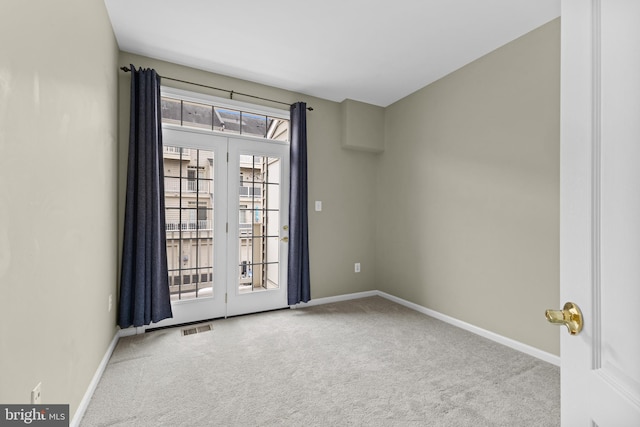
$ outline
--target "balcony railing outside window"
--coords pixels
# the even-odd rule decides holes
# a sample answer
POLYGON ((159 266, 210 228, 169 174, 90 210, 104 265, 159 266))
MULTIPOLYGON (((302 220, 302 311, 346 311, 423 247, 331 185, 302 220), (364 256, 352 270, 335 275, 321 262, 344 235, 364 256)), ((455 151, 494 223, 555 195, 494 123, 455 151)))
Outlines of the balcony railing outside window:
POLYGON ((179 154, 182 152, 183 156, 188 157, 190 156, 190 150, 189 148, 185 148, 170 146, 166 146, 166 145, 162 147, 164 147, 164 151, 165 153, 174 154, 179 154))
POLYGON ((176 231, 180 230, 184 231, 193 230, 212 230, 212 224, 211 220, 196 220, 198 221, 176 222, 166 222, 166 231, 176 231))
POLYGON ((165 177, 165 192, 172 192, 176 193, 180 192, 187 193, 211 193, 211 181, 204 180, 186 179, 182 179, 175 177, 165 177))
POLYGON ((259 187, 245 187, 241 186, 239 189, 239 195, 242 197, 248 197, 255 196, 257 197, 261 196, 261 188, 259 187))

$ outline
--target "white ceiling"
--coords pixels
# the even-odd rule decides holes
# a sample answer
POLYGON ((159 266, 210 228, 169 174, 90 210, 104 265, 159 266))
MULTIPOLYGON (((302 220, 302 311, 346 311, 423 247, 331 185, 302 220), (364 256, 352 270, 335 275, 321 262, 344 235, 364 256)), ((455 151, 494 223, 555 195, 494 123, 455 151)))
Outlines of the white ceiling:
POLYGON ((560 0, 326 0, 318 1, 288 0, 104 0, 121 50, 340 102, 347 98, 382 106, 386 106, 417 90, 560 15, 560 0))

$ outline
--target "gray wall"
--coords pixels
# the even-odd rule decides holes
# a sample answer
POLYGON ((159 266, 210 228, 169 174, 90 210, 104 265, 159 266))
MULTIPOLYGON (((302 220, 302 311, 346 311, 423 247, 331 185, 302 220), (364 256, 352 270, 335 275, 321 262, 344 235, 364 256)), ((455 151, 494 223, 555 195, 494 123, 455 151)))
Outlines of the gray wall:
POLYGON ((385 109, 382 107, 347 99, 341 102, 341 107, 343 116, 342 125, 342 144, 345 148, 379 153, 384 150, 384 117, 385 109))
POLYGON ((0 61, 0 403, 29 403, 32 388, 42 381, 42 403, 70 403, 71 415, 75 411, 115 333, 115 309, 108 313, 108 296, 116 293, 117 195, 117 48, 103 0, 32 1, 3 0, 0 27, 1 52, 0 61))
POLYGON ((559 304, 559 151, 560 23, 557 19, 510 43, 388 107, 385 119, 385 152, 381 154, 377 179, 377 288, 450 316, 554 354, 559 354, 559 330, 546 324, 544 310, 559 304))
MULTIPOLYGON (((371 153, 347 150, 341 147, 342 123, 342 109, 339 103, 306 96, 258 84, 202 71, 129 53, 121 52, 120 65, 133 64, 137 67, 154 68, 160 75, 291 103, 303 100, 315 109, 307 114, 308 138, 309 198, 309 233, 311 264, 311 291, 312 299, 374 289, 375 227, 375 176, 377 157, 371 153), (320 200, 324 203, 322 212, 314 212, 314 200, 320 200), (354 262, 361 262, 363 272, 354 274, 354 262)), ((130 93, 130 74, 121 72, 119 80, 120 94, 120 153, 119 166, 121 211, 118 218, 123 218, 124 194, 126 175, 130 93)), ((227 93, 178 83, 165 79, 163 85, 205 93, 220 97, 228 97, 227 93)), ((235 94, 234 100, 266 105, 287 110, 288 106, 262 102, 235 94)))

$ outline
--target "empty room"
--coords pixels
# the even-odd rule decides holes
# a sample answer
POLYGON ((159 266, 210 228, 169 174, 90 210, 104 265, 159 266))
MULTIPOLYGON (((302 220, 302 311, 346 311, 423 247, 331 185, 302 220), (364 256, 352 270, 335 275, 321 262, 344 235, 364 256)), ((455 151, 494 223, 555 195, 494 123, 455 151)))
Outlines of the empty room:
POLYGON ((498 426, 639 426, 640 414, 640 338, 626 326, 639 324, 640 195, 640 82, 640 4, 623 0, 437 0, 388 2, 356 0, 245 2, 142 0, 2 0, 0 11, 0 425, 145 426, 355 425, 498 426))

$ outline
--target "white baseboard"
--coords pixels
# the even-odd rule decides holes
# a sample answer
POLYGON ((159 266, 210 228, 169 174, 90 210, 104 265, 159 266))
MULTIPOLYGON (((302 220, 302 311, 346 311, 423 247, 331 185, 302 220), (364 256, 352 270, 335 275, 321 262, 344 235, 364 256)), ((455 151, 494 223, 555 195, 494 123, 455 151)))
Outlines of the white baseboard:
POLYGON ((98 384, 111 357, 120 338, 145 333, 146 327, 142 326, 143 327, 132 327, 124 329, 119 329, 116 333, 105 353, 101 362, 94 375, 91 382, 70 423, 70 427, 78 427, 81 421, 98 384))
POLYGON ((376 291, 377 295, 404 306, 473 333, 524 353, 560 367, 560 357, 520 342, 500 335, 438 312, 400 298, 394 296, 381 291, 376 291))
POLYGON ((361 292, 321 298, 313 299, 306 303, 300 303, 289 307, 294 309, 314 306, 350 300, 357 299, 374 296, 378 296, 381 294, 377 291, 364 291, 366 292, 361 292))
POLYGON ((121 337, 134 336, 132 335, 142 334, 146 332, 147 326, 143 326, 139 327, 131 327, 124 329, 120 329, 118 332, 118 336, 121 337))
POLYGON ((85 413, 90 401, 101 378, 120 337, 120 330, 114 336, 93 377, 86 392, 77 409, 70 423, 70 427, 78 427, 85 413))
POLYGON ((560 366, 560 357, 512 339, 500 335, 438 312, 381 291, 376 290, 315 299, 305 303, 300 303, 290 308, 301 308, 362 298, 374 296, 379 296, 419 312, 450 324, 519 351, 554 365, 560 366))

